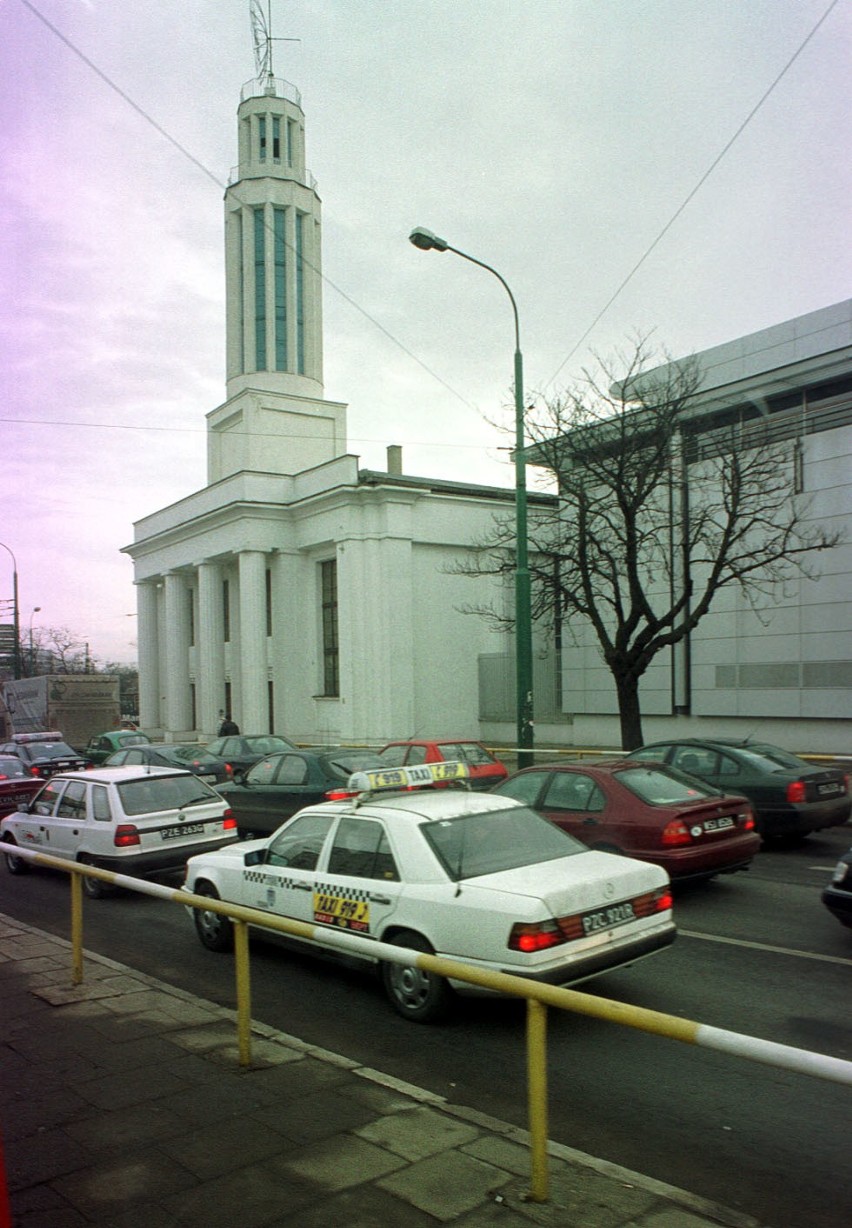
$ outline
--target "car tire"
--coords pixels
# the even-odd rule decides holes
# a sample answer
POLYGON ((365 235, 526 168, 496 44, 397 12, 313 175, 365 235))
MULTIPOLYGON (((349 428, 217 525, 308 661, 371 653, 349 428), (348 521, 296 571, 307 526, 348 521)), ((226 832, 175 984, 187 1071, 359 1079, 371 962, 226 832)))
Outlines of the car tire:
MULTIPOLYGON (((203 946, 212 951, 225 952, 233 949, 234 941, 233 925, 229 918, 215 911, 194 909, 193 918, 197 934, 203 946)), ((194 894, 205 896, 212 899, 220 899, 215 887, 208 883, 200 883, 195 887, 194 894)))
MULTIPOLYGON (((87 898, 92 899, 100 899, 107 898, 115 894, 116 889, 113 885, 98 878, 82 875, 82 882, 83 891, 87 898)), ((94 865, 95 863, 86 858, 80 857, 79 861, 84 864, 90 864, 94 865)))
MULTIPOLYGON (((8 872, 13 875, 21 875, 30 872, 31 868, 29 863, 26 859, 14 855, 4 850, 4 855, 8 872)), ((6 847, 11 846, 15 846, 15 841, 10 839, 3 842, 6 847)))
MULTIPOLYGON (((437 1021, 445 1017, 449 1011, 452 1000, 452 991, 446 979, 412 965, 400 965, 390 961, 382 960, 382 980, 385 993, 396 1011, 404 1018, 416 1022, 424 1023, 437 1021)), ((391 944, 434 955, 433 947, 420 935, 412 931, 401 931, 390 940, 391 944)))

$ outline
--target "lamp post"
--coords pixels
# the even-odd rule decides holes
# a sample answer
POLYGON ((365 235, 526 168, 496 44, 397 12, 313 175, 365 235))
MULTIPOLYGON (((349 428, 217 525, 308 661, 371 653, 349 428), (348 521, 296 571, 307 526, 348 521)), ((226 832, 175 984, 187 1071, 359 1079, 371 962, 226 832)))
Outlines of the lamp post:
POLYGON ((509 296, 514 317, 515 339, 514 370, 515 424, 516 554, 515 573, 516 700, 518 767, 531 766, 534 758, 531 591, 528 561, 527 509, 523 388, 523 368, 517 306, 510 287, 499 272, 487 264, 452 246, 446 241, 425 228, 417 227, 409 235, 410 242, 420 250, 450 251, 493 274, 501 283, 509 296))
POLYGON ((16 558, 11 549, 4 543, 0 542, 0 546, 5 549, 12 559, 13 565, 13 624, 14 646, 14 676, 16 680, 21 678, 21 662, 18 591, 18 576, 16 558))
POLYGON ((41 607, 34 607, 31 612, 29 623, 28 643, 29 647, 29 654, 28 673, 31 678, 34 673, 34 657, 33 634, 33 618, 34 614, 41 611, 41 607))

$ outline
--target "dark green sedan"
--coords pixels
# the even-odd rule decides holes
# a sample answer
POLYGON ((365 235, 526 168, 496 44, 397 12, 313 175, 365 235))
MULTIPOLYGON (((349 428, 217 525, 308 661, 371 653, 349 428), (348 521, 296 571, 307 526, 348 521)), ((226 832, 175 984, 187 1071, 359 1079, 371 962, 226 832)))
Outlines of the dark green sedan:
POLYGON ((645 745, 627 756, 630 760, 662 762, 698 778, 728 793, 742 794, 752 802, 759 833, 766 839, 799 837, 820 829, 845 824, 852 809, 848 775, 841 769, 812 764, 781 748, 767 743, 728 739, 689 739, 685 738, 645 745))
POLYGON ((270 755, 262 759, 245 772, 234 770, 234 783, 220 786, 219 791, 227 800, 236 818, 241 837, 271 834, 287 819, 306 806, 329 800, 329 794, 344 788, 353 772, 386 768, 387 764, 374 752, 341 747, 313 750, 298 750, 270 755))

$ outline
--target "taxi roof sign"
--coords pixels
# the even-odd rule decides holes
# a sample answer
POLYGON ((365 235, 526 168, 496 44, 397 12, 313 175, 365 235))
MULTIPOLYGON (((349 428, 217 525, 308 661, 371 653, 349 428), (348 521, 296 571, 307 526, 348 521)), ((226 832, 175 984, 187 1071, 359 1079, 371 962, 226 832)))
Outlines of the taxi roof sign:
POLYGON ((349 777, 348 789, 355 793, 391 790, 403 790, 416 787, 432 786, 443 783, 468 780, 471 771, 466 763, 455 761, 443 761, 433 763, 394 768, 365 770, 355 773, 349 777))

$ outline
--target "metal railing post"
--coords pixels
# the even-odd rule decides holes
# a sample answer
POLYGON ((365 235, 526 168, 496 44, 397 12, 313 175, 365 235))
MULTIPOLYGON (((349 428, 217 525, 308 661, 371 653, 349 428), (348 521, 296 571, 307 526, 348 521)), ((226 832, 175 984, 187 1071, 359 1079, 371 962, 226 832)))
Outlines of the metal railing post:
POLYGON ((73 871, 70 875, 71 903, 71 932, 72 960, 71 979, 72 985, 77 986, 83 982, 83 898, 82 875, 73 871))
POLYGON ((248 1067, 251 1063, 251 1011, 250 988, 250 971, 248 925, 245 921, 234 920, 234 941, 239 1061, 241 1066, 248 1067))
POLYGON ((527 999, 527 1065, 531 1174, 530 1200, 534 1202, 545 1202, 548 1198, 548 1170, 547 1153, 548 1131, 547 1060, 546 1036, 547 1018, 547 1005, 533 999, 527 999))

